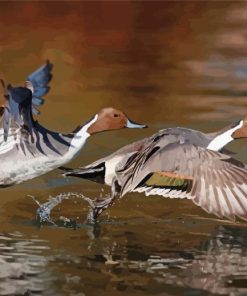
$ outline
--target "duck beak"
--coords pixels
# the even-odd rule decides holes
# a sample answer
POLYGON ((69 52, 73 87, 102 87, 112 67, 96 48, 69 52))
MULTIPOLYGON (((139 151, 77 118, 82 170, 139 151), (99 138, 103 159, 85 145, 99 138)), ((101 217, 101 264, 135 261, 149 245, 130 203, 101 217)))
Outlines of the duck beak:
POLYGON ((128 128, 146 128, 149 126, 145 125, 136 123, 128 119, 127 118, 127 122, 125 127, 128 128))

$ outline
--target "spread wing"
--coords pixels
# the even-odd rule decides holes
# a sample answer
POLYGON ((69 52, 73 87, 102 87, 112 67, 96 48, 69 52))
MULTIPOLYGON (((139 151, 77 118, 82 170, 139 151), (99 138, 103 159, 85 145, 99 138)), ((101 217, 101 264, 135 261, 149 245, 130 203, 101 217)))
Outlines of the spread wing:
POLYGON ((0 116, 2 119, 2 124, 4 131, 4 141, 7 140, 11 122, 20 127, 20 126, 25 127, 28 132, 32 133, 33 121, 32 114, 36 115, 40 113, 36 106, 41 106, 44 102, 43 96, 46 95, 50 88, 48 85, 52 77, 51 70, 52 72, 52 64, 48 61, 34 72, 27 77, 27 81, 25 83, 25 87, 16 87, 12 88, 10 85, 6 87, 2 79, 0 82, 3 89, 3 93, 6 100, 5 104, 0 107, 0 116))
POLYGON ((186 143, 182 144, 177 143, 173 143, 163 147, 155 145, 144 150, 126 170, 119 172, 119 177, 124 185, 122 189, 122 195, 130 191, 145 192, 146 195, 159 195, 172 198, 186 198, 190 199, 197 205, 201 207, 208 212, 216 215, 220 217, 226 217, 232 219, 236 216, 247 220, 247 170, 244 164, 231 158, 230 156, 186 143))
POLYGON ((48 60, 46 63, 39 68, 34 72, 28 76, 25 85, 28 88, 32 91, 32 113, 36 115, 40 113, 38 109, 36 109, 36 106, 40 106, 44 103, 44 99, 43 96, 45 96, 48 92, 50 90, 50 86, 48 86, 48 85, 52 78, 52 73, 51 73, 53 66, 48 60))
POLYGON ((7 141, 8 136, 10 127, 13 122, 15 127, 22 127, 26 129, 30 133, 32 133, 33 121, 31 109, 32 99, 32 94, 30 90, 24 87, 17 87, 13 88, 9 85, 8 90, 7 101, 4 108, 3 118, 4 141, 7 141))

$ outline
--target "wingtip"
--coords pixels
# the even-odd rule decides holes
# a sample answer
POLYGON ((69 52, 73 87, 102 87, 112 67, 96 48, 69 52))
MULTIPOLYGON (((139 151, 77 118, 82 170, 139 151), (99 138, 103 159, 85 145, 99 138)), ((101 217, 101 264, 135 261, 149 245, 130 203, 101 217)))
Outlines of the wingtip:
POLYGON ((46 64, 50 69, 50 71, 53 67, 53 64, 51 63, 49 59, 46 59, 46 64))

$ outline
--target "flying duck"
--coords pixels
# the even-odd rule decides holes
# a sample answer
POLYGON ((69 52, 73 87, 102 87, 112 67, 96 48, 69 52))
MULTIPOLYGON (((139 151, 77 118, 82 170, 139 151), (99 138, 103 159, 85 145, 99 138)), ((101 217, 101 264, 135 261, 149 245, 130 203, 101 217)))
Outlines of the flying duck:
POLYGON ((232 219, 236 216, 247 219, 247 169, 245 165, 225 153, 223 147, 233 140, 247 137, 247 117, 234 125, 226 128, 219 132, 207 134, 196 130, 178 127, 165 129, 147 138, 135 142, 120 149, 114 153, 87 166, 76 169, 66 169, 65 176, 75 176, 111 186, 112 192, 109 198, 95 200, 93 208, 88 217, 89 221, 94 221, 104 209, 109 207, 117 196, 122 196, 129 192, 143 192, 147 195, 158 195, 173 198, 188 198, 208 212, 221 217, 232 219))
POLYGON ((110 107, 101 110, 86 122, 78 127, 72 132, 67 134, 51 131, 47 129, 33 119, 33 113, 37 114, 38 112, 34 105, 41 105, 45 99, 41 97, 48 92, 49 88, 48 84, 52 76, 51 73, 52 66, 48 61, 46 64, 29 76, 27 81, 23 87, 17 87, 7 86, 2 82, 6 92, 5 96, 7 100, 6 104, 2 109, 2 118, 0 130, 0 187, 4 187, 14 185, 41 175, 46 173, 65 164, 74 158, 79 152, 85 144, 87 139, 92 135, 100 132, 125 128, 144 128, 146 125, 137 124, 130 120, 123 112, 110 107))

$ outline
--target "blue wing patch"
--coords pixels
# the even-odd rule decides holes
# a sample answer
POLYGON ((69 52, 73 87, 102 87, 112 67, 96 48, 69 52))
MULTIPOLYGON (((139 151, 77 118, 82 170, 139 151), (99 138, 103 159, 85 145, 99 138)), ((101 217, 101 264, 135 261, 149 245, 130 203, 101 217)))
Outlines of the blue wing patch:
POLYGON ((27 77, 27 80, 24 87, 12 87, 9 85, 6 89, 4 82, 0 78, 0 82, 4 90, 4 95, 7 101, 4 107, 1 107, 0 114, 3 118, 4 140, 5 141, 7 140, 12 119, 18 126, 23 126, 32 136, 33 123, 33 119, 32 114, 37 115, 41 112, 35 107, 42 105, 46 101, 42 97, 47 94, 50 88, 48 85, 52 77, 51 73, 53 65, 48 61, 47 62, 27 77))
MULTIPOLYGON (((46 95, 50 89, 48 85, 52 78, 52 73, 51 73, 53 66, 48 60, 47 62, 27 77, 27 81, 31 81, 33 89, 33 93, 32 104, 36 106, 39 106, 43 104, 45 100, 42 97, 46 95)), ((38 112, 34 112, 35 115, 38 112)), ((33 110, 37 110, 36 108, 33 110)))

